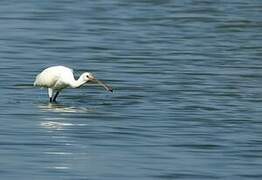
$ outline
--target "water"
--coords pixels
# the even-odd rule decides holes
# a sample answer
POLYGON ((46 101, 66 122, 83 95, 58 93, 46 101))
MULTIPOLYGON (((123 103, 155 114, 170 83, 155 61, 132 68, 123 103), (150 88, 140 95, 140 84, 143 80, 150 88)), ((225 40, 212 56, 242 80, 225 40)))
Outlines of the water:
POLYGON ((82 1, 78 0, 20 1, 0 1, 0 124, 0 139, 1 179, 144 179, 261 179, 262 155, 262 64, 261 57, 262 23, 261 16, 262 2, 258 0, 248 1, 243 0, 225 1, 161 0, 124 1, 114 0, 82 1), (47 90, 34 88, 32 84, 37 73, 46 67, 60 64, 76 69, 76 76, 85 71, 90 71, 114 87, 115 91, 112 95, 96 85, 88 85, 81 88, 65 90, 58 98, 58 104, 48 104, 47 90))

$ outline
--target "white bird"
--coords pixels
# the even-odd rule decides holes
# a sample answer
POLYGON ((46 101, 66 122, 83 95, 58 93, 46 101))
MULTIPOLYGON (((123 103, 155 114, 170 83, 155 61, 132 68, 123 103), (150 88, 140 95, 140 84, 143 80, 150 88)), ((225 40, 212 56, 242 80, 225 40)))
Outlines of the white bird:
POLYGON ((73 70, 67 67, 63 66, 53 66, 43 70, 42 72, 37 75, 34 84, 34 86, 43 87, 48 88, 48 93, 50 102, 56 102, 56 99, 60 91, 64 90, 63 89, 68 87, 77 88, 90 81, 96 82, 97 83, 101 85, 107 90, 113 92, 113 89, 109 86, 102 82, 96 79, 90 72, 86 72, 81 75, 78 80, 75 80, 73 72, 73 70), (53 92, 56 91, 56 93, 53 98, 53 92))

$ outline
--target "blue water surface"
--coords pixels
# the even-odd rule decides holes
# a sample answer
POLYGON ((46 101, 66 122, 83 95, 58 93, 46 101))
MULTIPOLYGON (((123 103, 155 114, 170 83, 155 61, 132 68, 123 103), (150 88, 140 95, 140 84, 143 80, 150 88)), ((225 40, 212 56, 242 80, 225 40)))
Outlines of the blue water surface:
POLYGON ((262 1, 258 0, 211 1, 179 0, 128 0, 124 1, 114 0, 83 1, 77 0, 55 0, 35 1, 2 0, 0 4, 0 167, 1 179, 18 179, 22 180, 35 179, 86 179, 95 180, 108 179, 115 180, 187 179, 261 179, 262 175, 262 45, 262 1), (58 98, 58 103, 49 103, 46 89, 33 88, 32 84, 36 75, 45 68, 54 65, 65 65, 74 69, 77 78, 82 72, 89 71, 112 86, 115 90, 112 95, 93 83, 78 89, 66 89, 58 98))

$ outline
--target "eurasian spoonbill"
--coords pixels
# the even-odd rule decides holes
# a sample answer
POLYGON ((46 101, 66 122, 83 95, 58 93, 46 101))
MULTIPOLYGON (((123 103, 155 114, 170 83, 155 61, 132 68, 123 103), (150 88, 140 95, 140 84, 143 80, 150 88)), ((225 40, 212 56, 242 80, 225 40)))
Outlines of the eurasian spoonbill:
POLYGON ((76 88, 80 87, 84 84, 90 81, 96 82, 97 83, 101 85, 107 90, 113 92, 113 89, 109 86, 102 82, 96 79, 92 73, 88 72, 83 73, 78 79, 79 80, 75 80, 73 72, 73 70, 67 67, 63 66, 53 66, 43 70, 42 72, 37 75, 34 84, 34 86, 43 87, 48 88, 48 93, 50 102, 56 102, 56 99, 60 91, 68 87, 76 88), (56 93, 53 97, 53 92, 55 92, 56 90, 56 93))

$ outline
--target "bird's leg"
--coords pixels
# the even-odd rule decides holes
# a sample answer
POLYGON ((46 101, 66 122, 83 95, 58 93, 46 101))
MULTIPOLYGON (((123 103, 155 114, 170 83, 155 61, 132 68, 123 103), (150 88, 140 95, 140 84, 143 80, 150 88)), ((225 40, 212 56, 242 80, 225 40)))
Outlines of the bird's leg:
POLYGON ((59 92, 58 90, 53 98, 53 102, 56 102, 56 99, 59 93, 59 92))
POLYGON ((49 101, 52 102, 53 89, 49 88, 48 87, 48 91, 49 101))

